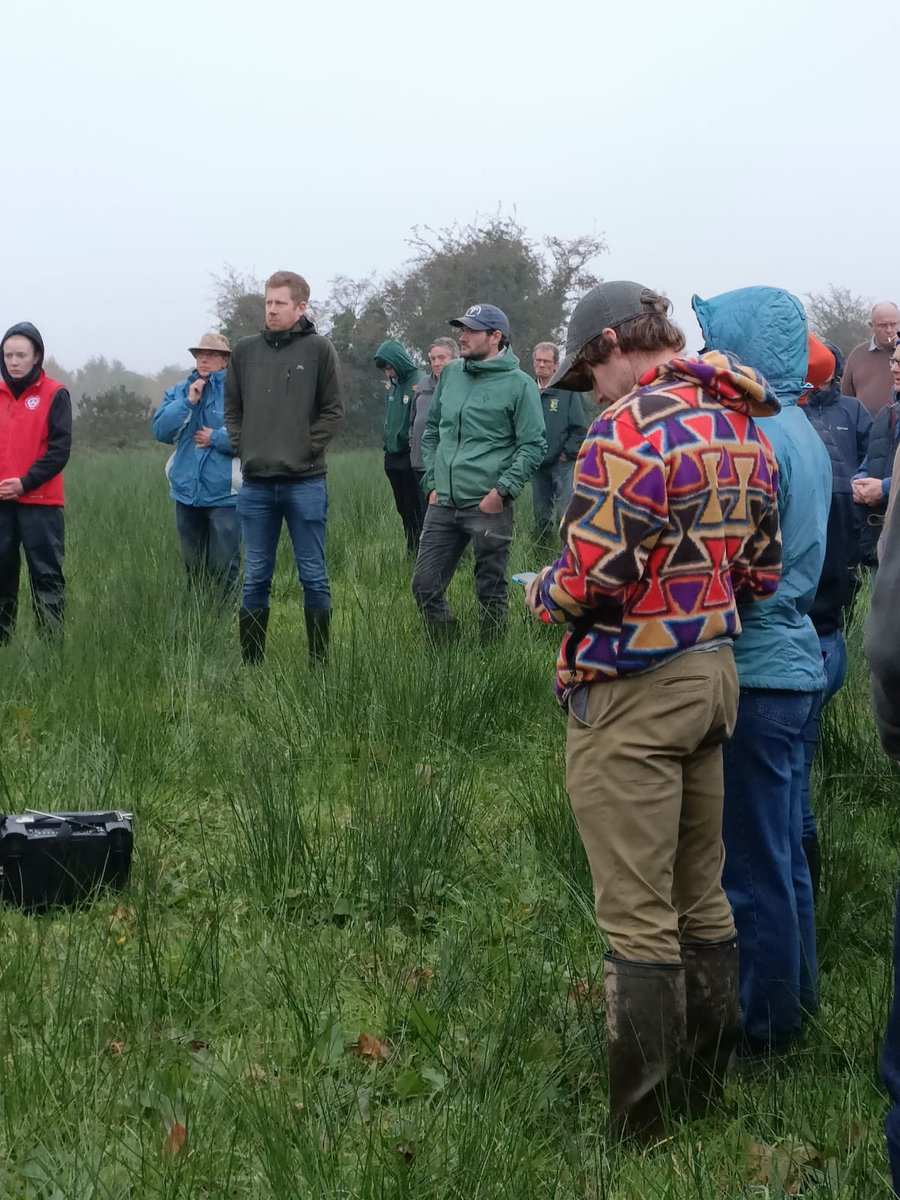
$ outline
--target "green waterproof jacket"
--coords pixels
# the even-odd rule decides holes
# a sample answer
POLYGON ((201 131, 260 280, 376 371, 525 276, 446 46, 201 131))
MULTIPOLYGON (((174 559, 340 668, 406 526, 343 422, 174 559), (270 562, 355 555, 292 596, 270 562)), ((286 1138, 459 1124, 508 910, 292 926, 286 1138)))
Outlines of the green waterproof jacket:
POLYGON ((587 432, 588 422, 581 393, 547 387, 540 393, 544 419, 547 448, 542 466, 546 467, 556 463, 563 454, 572 461, 576 459, 587 432))
POLYGON ((519 360, 509 347, 495 357, 482 361, 455 360, 443 368, 428 416, 422 446, 425 473, 423 488, 427 494, 436 489, 441 505, 460 508, 475 507, 492 488, 515 500, 543 459, 546 448, 540 395, 536 382, 519 368, 519 360))
POLYGON ((387 340, 377 348, 375 360, 382 360, 395 370, 395 377, 388 381, 384 429, 384 451, 388 454, 399 455, 410 454, 410 421, 416 388, 423 375, 402 345, 395 340, 387 340))

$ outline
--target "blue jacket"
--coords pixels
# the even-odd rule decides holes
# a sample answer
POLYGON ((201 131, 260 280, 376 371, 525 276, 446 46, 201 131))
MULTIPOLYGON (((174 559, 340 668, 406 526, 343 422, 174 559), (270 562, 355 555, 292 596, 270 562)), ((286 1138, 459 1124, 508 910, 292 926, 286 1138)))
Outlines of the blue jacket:
POLYGON ((200 376, 196 370, 165 393, 163 403, 152 418, 152 432, 158 441, 176 446, 166 466, 171 498, 183 504, 200 507, 235 506, 241 482, 240 460, 234 456, 231 443, 224 426, 224 384, 226 373, 225 369, 210 374, 198 404, 192 406, 188 399, 188 388, 200 376), (201 449, 194 444, 193 435, 205 426, 213 430, 210 447, 201 449))
POLYGON ((744 362, 762 372, 782 404, 782 411, 760 427, 772 446, 779 468, 778 500, 783 546, 783 573, 775 597, 740 609, 742 631, 733 648, 742 687, 803 692, 823 690, 825 682, 821 650, 810 613, 823 567, 833 476, 828 452, 797 402, 804 390, 808 361, 807 321, 799 299, 779 288, 749 287, 704 300, 694 295, 692 303, 708 348, 733 351, 744 362))
POLYGON ((867 454, 872 418, 857 398, 843 395, 841 391, 841 379, 843 371, 843 357, 839 349, 831 342, 825 342, 826 347, 834 354, 836 367, 834 377, 828 386, 810 391, 807 396, 807 407, 811 421, 815 418, 830 429, 838 449, 851 475, 856 474, 867 454))

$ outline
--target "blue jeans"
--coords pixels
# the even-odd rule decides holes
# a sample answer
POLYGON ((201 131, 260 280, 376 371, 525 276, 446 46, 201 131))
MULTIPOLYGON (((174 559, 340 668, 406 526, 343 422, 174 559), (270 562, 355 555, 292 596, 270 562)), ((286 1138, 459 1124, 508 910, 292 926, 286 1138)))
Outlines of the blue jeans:
POLYGON ((802 733, 804 748, 804 775, 801 802, 804 838, 815 838, 817 831, 809 796, 810 779, 818 741, 821 713, 832 698, 843 687, 847 671, 847 657, 846 644, 842 633, 837 631, 819 638, 827 680, 825 691, 818 695, 802 733))
POLYGON ((541 530, 549 529, 554 523, 559 524, 572 498, 575 461, 557 462, 538 468, 531 477, 532 497, 536 522, 541 530))
POLYGON ((276 554, 283 520, 287 525, 293 548, 298 577, 304 593, 304 606, 307 611, 331 610, 331 597, 325 563, 325 537, 328 505, 327 490, 324 475, 306 480, 268 482, 245 479, 238 497, 238 507, 245 547, 245 572, 242 603, 246 609, 267 609, 276 562, 276 554))
POLYGON ((236 586, 240 562, 240 524, 235 506, 199 507, 176 502, 176 525, 189 586, 205 579, 219 583, 230 592, 236 586))
POLYGON ((741 1012, 745 1037, 752 1044, 763 1047, 788 1041, 799 1034, 804 1013, 816 1011, 818 986, 813 894, 809 868, 802 844, 801 794, 804 770, 804 748, 801 736, 817 694, 742 688, 734 736, 724 747, 725 789, 723 836, 725 847, 724 886, 733 910, 739 939, 741 1012))
POLYGON ((900 891, 898 891, 894 925, 893 976, 893 997, 883 1044, 881 1065, 882 1075, 892 1106, 886 1118, 885 1127, 888 1152, 895 1196, 900 1196, 900 891))

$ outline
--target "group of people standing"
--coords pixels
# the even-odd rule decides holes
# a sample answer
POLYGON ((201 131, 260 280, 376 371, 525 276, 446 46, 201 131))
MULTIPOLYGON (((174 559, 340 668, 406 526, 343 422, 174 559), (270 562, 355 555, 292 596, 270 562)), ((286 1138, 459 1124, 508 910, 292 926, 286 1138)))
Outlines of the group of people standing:
MULTIPOLYGON (((540 621, 565 627, 556 673, 557 697, 568 714, 566 783, 594 882, 596 916, 611 945, 605 960, 611 1113, 615 1127, 636 1137, 655 1136, 674 1113, 706 1114, 721 1096, 727 1065, 790 1053, 819 1002, 814 913, 820 854, 808 788, 822 707, 841 685, 847 667, 843 629, 863 561, 875 569, 898 439, 899 311, 884 303, 872 310, 872 340, 850 353, 841 385, 841 352, 810 334, 801 301, 779 288, 751 287, 692 302, 706 344, 691 357, 665 298, 641 284, 617 280, 596 286, 578 302, 569 325, 564 360, 549 341, 534 348, 535 379, 521 369, 503 310, 482 302, 449 321, 457 336, 434 339, 426 376, 399 342, 384 341, 374 357, 386 380, 385 466, 414 565, 411 588, 432 639, 445 642, 458 628, 445 594, 466 547, 471 542, 483 641, 499 636, 506 622, 514 502, 530 481, 540 529, 561 518, 555 560, 529 582, 526 603, 540 621), (583 395, 591 392, 597 413, 588 430, 583 395)), ((168 393, 152 420, 155 437, 175 447, 167 468, 188 579, 216 579, 226 595, 237 589, 241 537, 246 557, 238 632, 244 661, 258 663, 264 654, 276 549, 286 522, 301 583, 311 663, 325 661, 332 600, 325 562, 325 452, 344 415, 340 371, 335 349, 306 316, 310 288, 301 276, 280 270, 266 282, 264 331, 231 347, 220 334, 205 334, 192 349, 196 369, 168 393)), ((8 640, 15 619, 20 547, 24 549, 40 628, 57 629, 64 613, 62 475, 71 443, 71 403, 64 387, 44 375, 41 334, 24 323, 3 336, 0 395, 0 641, 8 640)), ((886 633, 895 653, 879 646, 875 705, 888 753, 895 754, 900 717, 900 640, 886 633)), ((876 614, 892 614, 893 575, 875 584, 876 614)))

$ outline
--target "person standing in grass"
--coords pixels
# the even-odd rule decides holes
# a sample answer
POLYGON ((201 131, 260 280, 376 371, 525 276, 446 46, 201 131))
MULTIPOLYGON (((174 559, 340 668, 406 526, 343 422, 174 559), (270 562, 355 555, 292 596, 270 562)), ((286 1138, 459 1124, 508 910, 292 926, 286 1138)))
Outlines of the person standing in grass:
POLYGON ((888 362, 892 386, 889 403, 879 411, 871 426, 866 456, 853 480, 853 495, 863 514, 862 537, 862 560, 877 575, 877 546, 887 506, 895 455, 900 443, 900 346, 893 346, 888 362))
POLYGON ((25 321, 8 329, 0 345, 0 558, 0 645, 9 641, 16 622, 21 551, 26 557, 37 629, 46 637, 61 633, 65 601, 65 583, 62 567, 64 555, 64 493, 62 472, 70 457, 72 429, 71 395, 64 386, 43 371, 44 345, 38 329, 25 321))
POLYGON ((734 920, 722 883, 723 743, 735 726, 739 693, 732 643, 741 630, 740 612, 776 591, 781 569, 776 462, 762 431, 780 406, 762 376, 726 352, 679 358, 685 337, 669 317, 670 301, 638 283, 618 281, 598 285, 578 301, 569 324, 566 357, 550 385, 581 390, 590 380, 601 413, 591 426, 576 465, 573 497, 562 523, 563 553, 529 585, 527 603, 540 620, 569 627, 557 663, 557 695, 568 713, 566 785, 593 877, 597 921, 610 940, 605 962, 610 1108, 614 1129, 639 1136, 655 1136, 684 1102, 699 1116, 721 1097, 726 1065, 738 1034, 738 952, 734 920))
POLYGON ((225 381, 225 424, 235 454, 241 458, 244 481, 237 502, 245 549, 245 575, 239 621, 240 646, 244 662, 257 663, 263 658, 269 617, 270 593, 282 523, 287 524, 304 599, 304 612, 311 665, 324 663, 328 643, 332 602, 325 560, 325 539, 328 508, 325 451, 343 419, 343 391, 337 354, 329 340, 318 333, 306 314, 311 289, 302 275, 280 270, 267 279, 265 294, 265 328, 260 334, 241 339, 234 348, 225 381))
POLYGON ((231 352, 228 339, 220 334, 206 332, 189 352, 195 357, 196 367, 185 379, 167 391, 151 423, 156 440, 176 447, 165 469, 175 505, 176 526, 189 587, 197 583, 211 583, 229 597, 235 590, 240 566, 240 527, 236 509, 237 495, 241 483, 240 466, 224 424, 224 384, 231 352))
POLYGON ((848 355, 843 376, 844 393, 859 399, 873 418, 892 401, 893 386, 889 362, 900 331, 900 309, 894 302, 880 302, 873 307, 870 316, 869 326, 872 331, 872 339, 853 348, 848 355))
POLYGON ((422 455, 422 442, 429 411, 443 368, 454 359, 459 358, 459 348, 456 341, 449 337, 438 337, 428 349, 428 359, 431 370, 430 374, 423 377, 418 384, 413 403, 413 414, 411 420, 410 459, 419 491, 423 498, 423 513, 425 500, 423 484, 425 470, 422 455))
POLYGON ((444 366, 429 412, 422 445, 428 503, 412 584, 413 593, 430 634, 440 641, 455 633, 456 623, 445 594, 468 542, 473 542, 475 587, 479 605, 482 642, 488 642, 503 632, 507 620, 508 566, 513 530, 513 504, 545 453, 540 397, 535 381, 519 368, 519 361, 509 346, 510 327, 506 314, 494 305, 476 304, 449 324, 459 329, 461 360, 444 366))
POLYGON ((797 402, 804 393, 808 364, 808 337, 805 311, 796 296, 776 287, 749 287, 692 303, 708 348, 732 351, 762 372, 780 401, 781 411, 764 425, 779 470, 778 500, 783 544, 783 573, 773 601, 741 612, 743 629, 734 651, 742 690, 735 731, 725 748, 724 885, 733 909, 739 937, 743 1036, 741 1054, 745 1059, 764 1058, 790 1050, 800 1036, 805 1017, 818 1009, 818 980, 812 877, 802 843, 802 796, 805 754, 803 732, 826 685, 821 648, 810 614, 824 565, 832 490, 830 455, 797 402))
MULTIPOLYGON (((900 513, 896 499, 900 491, 900 473, 895 466, 885 522, 879 548, 880 567, 873 588, 871 607, 865 634, 865 650, 871 674, 873 708, 876 727, 883 749, 893 760, 900 762, 900 632, 897 625, 897 611, 900 604, 900 513)), ((892 1105, 886 1119, 886 1138, 895 1196, 900 1196, 900 890, 898 890, 895 908, 893 954, 893 996, 882 1049, 882 1074, 892 1105)))
POLYGON ((801 734, 804 745, 804 773, 801 801, 803 827, 802 846, 809 865, 814 897, 818 894, 821 871, 821 858, 817 827, 810 800, 810 780, 818 742, 822 711, 843 685, 847 670, 847 654, 843 628, 857 588, 857 567, 860 561, 860 524, 851 481, 867 451, 871 418, 857 399, 840 395, 840 352, 809 333, 809 363, 806 382, 813 387, 803 398, 802 409, 828 451, 832 467, 832 492, 828 520, 824 563, 810 613, 819 641, 827 683, 816 700, 801 734))
POLYGON ((385 377, 387 391, 384 430, 384 470, 392 489, 396 508, 402 522, 408 553, 413 559, 416 555, 424 516, 425 500, 411 464, 410 445, 410 428, 416 393, 422 374, 416 364, 401 344, 395 340, 386 340, 378 348, 375 355, 375 364, 385 377))
POLYGON ((534 473, 531 480, 533 506, 538 533, 541 538, 555 537, 559 523, 571 500, 575 461, 587 431, 587 422, 581 394, 549 386, 551 378, 559 365, 559 349, 554 343, 542 342, 536 345, 533 352, 533 367, 536 381, 540 390, 547 448, 543 462, 534 473))

